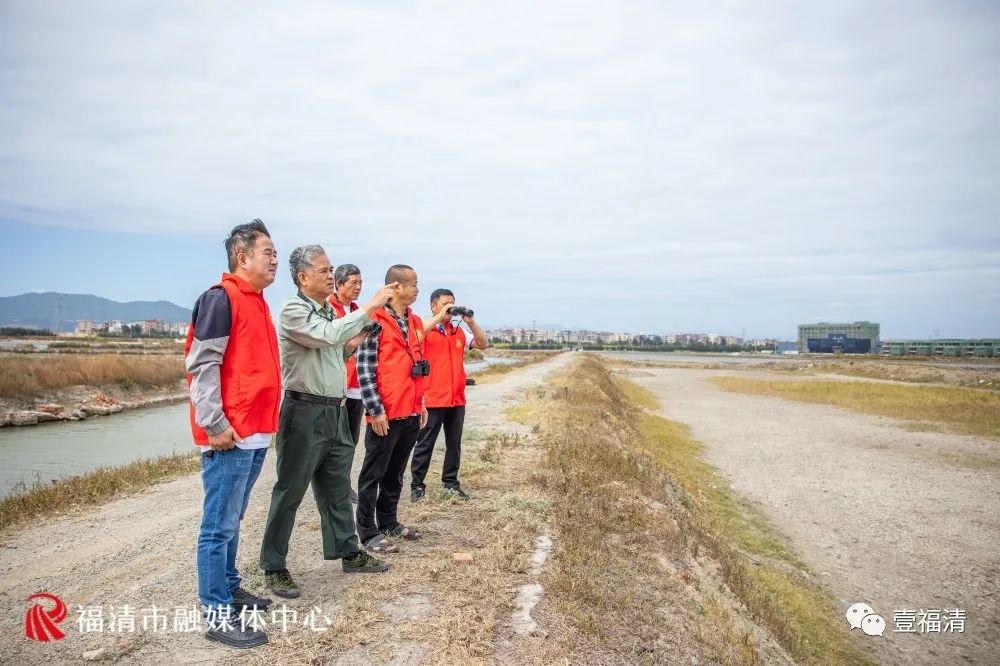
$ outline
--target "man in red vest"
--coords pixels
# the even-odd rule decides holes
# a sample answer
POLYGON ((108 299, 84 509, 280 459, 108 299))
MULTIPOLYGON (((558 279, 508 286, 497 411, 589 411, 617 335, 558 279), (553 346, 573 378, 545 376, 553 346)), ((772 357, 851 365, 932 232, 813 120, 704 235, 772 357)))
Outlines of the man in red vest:
MULTIPOLYGON (((416 502, 423 500, 426 494, 425 479, 439 432, 444 429, 446 450, 442 473, 442 484, 446 495, 465 500, 470 498, 461 488, 458 477, 461 454, 461 443, 466 405, 464 356, 465 350, 473 348, 483 350, 488 347, 487 336, 470 314, 451 313, 456 304, 453 292, 447 289, 437 289, 431 294, 430 305, 433 316, 425 324, 426 338, 425 342, 426 356, 430 363, 431 373, 426 380, 425 401, 428 413, 427 423, 418 436, 411 465, 411 501, 416 502), (472 336, 453 322, 457 315, 469 326, 472 336)), ((462 312, 471 313, 467 308, 461 308, 462 312)))
MULTIPOLYGON (((357 300, 360 294, 363 282, 360 269, 354 264, 342 264, 335 269, 334 276, 335 292, 328 298, 337 318, 342 318, 358 309, 357 300)), ((349 426, 353 441, 357 444, 359 440, 361 424, 364 415, 364 411, 356 365, 356 360, 353 356, 346 362, 346 386, 345 395, 349 426)), ((359 501, 357 493, 353 488, 350 492, 351 501, 355 504, 359 501)))
POLYGON ((397 547, 387 536, 414 540, 420 537, 420 532, 397 521, 397 510, 406 466, 419 432, 426 423, 427 415, 423 398, 425 377, 429 374, 429 365, 424 356, 424 332, 422 320, 409 309, 419 293, 416 273, 409 265, 396 264, 386 272, 385 284, 397 283, 394 294, 386 305, 370 314, 373 324, 370 334, 357 350, 357 368, 361 393, 368 421, 365 439, 365 456, 359 476, 356 521, 358 536, 365 547, 375 553, 397 552, 397 547))
POLYGON ((202 479, 205 495, 197 548, 198 594, 208 621, 207 638, 236 648, 250 648, 269 642, 264 631, 243 625, 236 616, 246 608, 266 609, 271 600, 244 591, 236 564, 240 525, 273 434, 277 431, 281 381, 278 344, 271 314, 261 292, 275 281, 278 258, 266 226, 258 219, 234 228, 225 242, 230 272, 222 274, 221 282, 203 293, 195 303, 185 347, 185 361, 190 392, 190 417, 195 444, 201 448, 202 479))

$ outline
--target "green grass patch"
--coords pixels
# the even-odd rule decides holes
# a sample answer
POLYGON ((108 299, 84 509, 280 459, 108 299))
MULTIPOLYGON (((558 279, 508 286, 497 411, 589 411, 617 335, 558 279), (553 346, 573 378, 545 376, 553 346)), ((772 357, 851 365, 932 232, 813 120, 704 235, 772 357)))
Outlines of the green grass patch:
POLYGON ((920 428, 926 428, 928 421, 950 431, 1000 439, 1000 394, 961 387, 929 386, 915 386, 870 382, 830 381, 798 381, 764 380, 734 377, 720 377, 710 380, 725 390, 734 392, 775 397, 795 401, 818 404, 827 404, 864 413, 892 417, 921 422, 920 428))
POLYGON ((632 381, 618 378, 620 387, 629 403, 635 406, 657 411, 660 407, 659 402, 653 394, 632 381))
POLYGON ((537 426, 541 419, 544 413, 544 406, 540 401, 538 395, 507 407, 503 410, 506 417, 513 421, 524 425, 537 426))

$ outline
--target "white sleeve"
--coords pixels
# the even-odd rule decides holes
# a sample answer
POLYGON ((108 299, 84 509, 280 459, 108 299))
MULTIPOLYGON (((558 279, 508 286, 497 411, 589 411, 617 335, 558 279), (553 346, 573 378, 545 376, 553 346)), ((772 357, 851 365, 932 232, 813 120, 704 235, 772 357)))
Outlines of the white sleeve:
POLYGON ((466 342, 465 349, 468 350, 472 349, 474 341, 474 337, 470 330, 464 327, 461 327, 464 333, 466 338, 466 342))

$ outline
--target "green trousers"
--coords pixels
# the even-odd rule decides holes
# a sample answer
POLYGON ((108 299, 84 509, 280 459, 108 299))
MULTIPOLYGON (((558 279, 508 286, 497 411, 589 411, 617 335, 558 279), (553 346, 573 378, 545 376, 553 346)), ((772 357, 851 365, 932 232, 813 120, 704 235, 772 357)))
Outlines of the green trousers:
POLYGON ((294 527, 296 512, 310 482, 320 516, 324 559, 333 560, 358 552, 359 547, 350 495, 350 474, 356 446, 350 435, 347 409, 339 404, 327 405, 286 397, 282 404, 276 441, 277 480, 273 488, 268 518, 261 548, 260 565, 266 571, 285 569, 290 537, 294 527))

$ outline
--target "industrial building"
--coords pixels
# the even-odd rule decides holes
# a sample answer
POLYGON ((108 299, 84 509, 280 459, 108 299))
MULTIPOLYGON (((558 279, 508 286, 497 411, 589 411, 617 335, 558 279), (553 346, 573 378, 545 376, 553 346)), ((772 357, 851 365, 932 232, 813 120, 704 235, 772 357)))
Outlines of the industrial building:
POLYGON ((888 340, 881 343, 880 354, 888 356, 935 356, 958 357, 1000 357, 1000 338, 992 339, 941 339, 919 340, 888 340))
POLYGON ((822 322, 814 324, 802 324, 798 326, 798 352, 803 353, 852 353, 865 354, 878 353, 880 325, 872 322, 861 321, 850 323, 832 323, 822 322))

